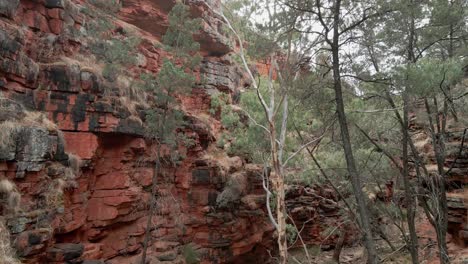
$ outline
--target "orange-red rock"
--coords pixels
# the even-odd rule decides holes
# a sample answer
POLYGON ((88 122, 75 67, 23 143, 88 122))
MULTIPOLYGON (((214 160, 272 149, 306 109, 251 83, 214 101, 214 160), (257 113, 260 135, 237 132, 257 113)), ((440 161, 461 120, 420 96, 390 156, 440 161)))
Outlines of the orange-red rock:
POLYGON ((65 150, 70 153, 76 154, 83 159, 92 159, 98 147, 98 137, 92 133, 72 132, 63 132, 64 138, 66 142, 66 146, 65 150))

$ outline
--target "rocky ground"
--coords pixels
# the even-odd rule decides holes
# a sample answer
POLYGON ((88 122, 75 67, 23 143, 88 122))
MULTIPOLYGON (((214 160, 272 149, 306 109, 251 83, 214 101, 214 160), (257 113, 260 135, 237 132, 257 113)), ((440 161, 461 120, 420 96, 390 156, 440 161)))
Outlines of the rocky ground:
MULTIPOLYGON (((419 217, 417 221, 417 230, 419 239, 420 247, 419 259, 421 264, 438 264, 440 263, 437 251, 436 236, 435 231, 425 217, 419 217)), ((401 240, 398 229, 390 227, 389 233, 395 235, 391 239, 397 247, 396 251, 391 250, 386 243, 381 240, 377 240, 377 244, 380 252, 384 253, 381 255, 382 263, 393 264, 411 264, 411 256, 402 245, 398 244, 401 240)), ((344 264, 358 264, 365 263, 365 249, 362 245, 357 244, 344 247, 340 257, 340 262, 344 264)), ((468 263, 468 248, 461 245, 456 242, 450 234, 447 239, 449 252, 453 264, 464 264, 468 263)), ((317 246, 309 246, 308 250, 311 262, 310 263, 319 264, 333 263, 333 250, 322 250, 317 246)), ((303 248, 297 247, 291 251, 290 261, 287 263, 304 264, 309 263, 308 260, 303 248)))

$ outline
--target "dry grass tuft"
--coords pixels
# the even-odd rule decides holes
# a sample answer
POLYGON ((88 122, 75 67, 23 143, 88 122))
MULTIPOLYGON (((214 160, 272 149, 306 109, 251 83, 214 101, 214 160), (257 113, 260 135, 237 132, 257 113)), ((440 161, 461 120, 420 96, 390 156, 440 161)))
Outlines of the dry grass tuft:
POLYGON ((126 97, 124 106, 128 106, 131 104, 137 105, 138 104, 144 107, 149 107, 147 94, 140 86, 135 79, 124 76, 119 76, 116 81, 116 85, 118 89, 118 93, 119 97, 126 97))
POLYGON ((34 126, 45 127, 49 131, 58 131, 57 125, 48 119, 46 118, 45 114, 40 112, 36 112, 26 111, 24 119, 13 121, 4 121, 0 123, 0 149, 7 149, 14 144, 15 135, 21 130, 23 126, 34 126))
POLYGON ((117 99, 121 105, 125 107, 132 115, 137 116, 138 116, 137 107, 139 104, 136 102, 132 100, 127 97, 123 96, 125 97, 120 97, 117 99))
POLYGON ((79 66, 81 71, 94 73, 96 75, 101 75, 103 70, 104 66, 102 63, 98 63, 96 58, 95 56, 90 54, 85 56, 86 55, 80 54, 76 54, 73 58, 67 57, 65 56, 61 57, 61 60, 68 65, 77 65, 79 66))
POLYGON ((3 199, 0 199, 1 203, 5 205, 4 209, 8 211, 8 212, 17 213, 20 207, 20 202, 21 196, 14 183, 7 179, 1 179, 0 182, 0 194, 3 199))
POLYGON ((64 188, 65 190, 66 182, 62 179, 56 179, 50 183, 48 188, 47 191, 42 194, 43 198, 44 197, 46 208, 58 208, 63 206, 64 188))
POLYGON ((77 184, 74 178, 66 178, 71 176, 74 177, 73 173, 69 174, 71 170, 68 167, 65 171, 65 177, 56 179, 51 182, 46 192, 42 193, 42 196, 45 202, 46 208, 61 208, 64 204, 64 194, 65 190, 76 188, 77 184))
MULTIPOLYGON (((74 176, 72 177, 74 178, 78 176, 79 176, 81 169, 80 169, 82 165, 83 161, 82 160, 79 156, 72 154, 68 154, 68 161, 69 169, 70 167, 74 176)), ((68 178, 67 176, 66 178, 68 178)))
POLYGON ((10 233, 5 224, 3 218, 0 218, 0 264, 21 264, 16 255, 14 250, 11 246, 10 233))
POLYGON ((0 193, 10 193, 16 190, 14 183, 13 183, 7 179, 4 179, 0 180, 0 193))
POLYGON ((36 112, 26 111, 25 114, 26 114, 24 118, 20 121, 19 122, 24 125, 31 126, 39 126, 44 127, 49 131, 57 131, 58 129, 57 125, 47 118, 45 114, 41 112, 36 112))
POLYGON ((78 187, 76 180, 76 178, 79 174, 82 161, 77 155, 69 154, 68 166, 64 166, 58 163, 51 165, 55 167, 55 169, 61 171, 60 177, 53 179, 49 179, 49 183, 47 189, 41 195, 44 201, 45 208, 59 208, 63 206, 64 200, 64 194, 66 190, 74 189, 78 187))
POLYGON ((19 131, 20 127, 19 126, 16 122, 10 121, 5 121, 0 123, 0 149, 8 150, 14 143, 14 138, 15 134, 19 131))
POLYGON ((139 124, 143 126, 144 124, 140 117, 136 115, 133 115, 131 116, 127 119, 132 120, 138 122, 139 124))

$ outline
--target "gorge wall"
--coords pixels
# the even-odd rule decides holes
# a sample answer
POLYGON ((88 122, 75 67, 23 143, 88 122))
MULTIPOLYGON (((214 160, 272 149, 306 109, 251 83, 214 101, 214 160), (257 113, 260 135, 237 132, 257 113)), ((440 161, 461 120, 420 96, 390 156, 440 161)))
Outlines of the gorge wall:
MULTIPOLYGON (((451 114, 448 119, 447 126, 446 144, 444 149, 446 157, 444 165, 444 170, 446 174, 447 201, 448 215, 448 232, 451 236, 450 240, 462 247, 468 246, 468 187, 468 154, 467 150, 468 130, 461 121, 456 122, 451 114)), ((424 104, 420 102, 414 105, 413 113, 411 116, 411 129, 415 146, 421 154, 423 159, 427 162, 426 168, 429 174, 435 178, 438 172, 437 163, 430 133, 425 127, 428 126, 421 121, 425 119, 424 104)), ((459 113, 461 119, 466 113, 459 113)), ((426 194, 429 194, 428 189, 426 187, 426 194)))
MULTIPOLYGON (((145 138, 145 109, 151 106, 152 99, 132 85, 132 80, 141 73, 157 74, 164 58, 171 56, 159 46, 167 24, 167 15, 175 1, 151 0, 125 0, 120 10, 114 15, 112 1, 56 0, 9 0, 0 2, 0 105, 1 111, 0 184, 9 188, 0 188, 0 214, 5 225, 0 227, 0 232, 10 232, 12 244, 23 263, 139 263, 148 214, 151 180, 154 173, 154 145, 145 138), (93 54, 93 44, 102 32, 96 31, 98 21, 109 21, 104 33, 124 42, 136 36, 140 40, 129 54, 136 62, 125 66, 121 76, 113 80, 107 77, 104 63, 93 54)), ((202 64, 196 73, 200 81, 187 96, 179 96, 187 123, 183 132, 195 143, 178 147, 178 166, 166 166, 158 177, 157 210, 151 230, 152 241, 148 253, 150 263, 189 263, 194 254, 203 263, 267 263, 270 258, 266 250, 274 242, 273 227, 268 220, 264 208, 265 197, 262 187, 261 167, 247 163, 240 157, 230 157, 215 144, 223 129, 219 118, 209 113, 211 95, 222 92, 232 96, 249 84, 241 70, 231 57, 233 42, 223 33, 221 20, 209 8, 219 8, 219 0, 204 1, 190 0, 191 15, 203 18, 203 31, 195 37, 201 43, 202 64)), ((333 244, 337 237, 325 234, 326 225, 341 221, 336 196, 324 189, 316 187, 291 193, 288 206, 299 219, 316 219, 308 222, 303 236, 309 244, 333 244), (320 196, 307 196, 307 192, 320 192, 320 196)))

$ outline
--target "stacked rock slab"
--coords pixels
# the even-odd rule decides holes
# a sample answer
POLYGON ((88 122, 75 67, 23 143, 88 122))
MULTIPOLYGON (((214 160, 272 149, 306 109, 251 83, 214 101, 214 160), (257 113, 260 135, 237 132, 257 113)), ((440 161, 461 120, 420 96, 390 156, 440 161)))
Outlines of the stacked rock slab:
MULTIPOLYGON (((445 149, 446 161, 444 165, 444 171, 448 172, 446 176, 447 199, 448 215, 448 232, 452 235, 454 242, 462 246, 466 246, 468 242, 468 153, 467 149, 468 131, 460 124, 449 118, 446 138, 447 140, 445 149)), ((413 114, 411 120, 411 127, 414 132, 413 139, 417 148, 425 160, 429 161, 426 167, 429 173, 432 175, 437 175, 437 165, 432 145, 432 141, 428 131, 424 131, 424 124, 416 118, 417 115, 413 114)), ((421 105, 414 109, 415 114, 422 110, 423 106, 421 105)))

